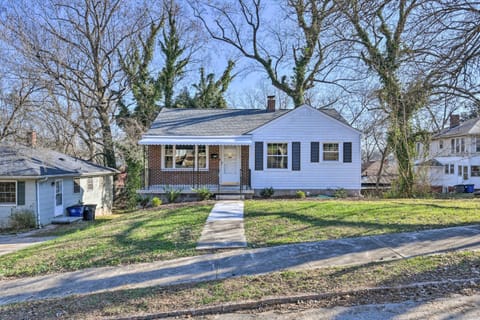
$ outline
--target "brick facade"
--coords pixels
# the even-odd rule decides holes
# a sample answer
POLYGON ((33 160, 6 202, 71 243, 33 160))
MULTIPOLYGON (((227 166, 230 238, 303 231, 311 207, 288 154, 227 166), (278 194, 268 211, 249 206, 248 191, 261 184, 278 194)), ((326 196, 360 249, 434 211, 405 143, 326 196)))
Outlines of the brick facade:
MULTIPOLYGON (((147 150, 148 170, 148 186, 161 185, 190 185, 194 186, 211 185, 218 185, 219 181, 220 149, 219 145, 214 145, 208 146, 208 155, 207 159, 208 163, 208 170, 191 170, 181 171, 183 170, 170 171, 161 169, 162 153, 162 147, 159 145, 150 145, 147 150), (217 155, 216 159, 212 158, 212 153, 217 155)), ((241 181, 243 185, 249 185, 250 179, 250 174, 248 169, 249 163, 249 146, 241 146, 241 168, 242 170, 241 181)))

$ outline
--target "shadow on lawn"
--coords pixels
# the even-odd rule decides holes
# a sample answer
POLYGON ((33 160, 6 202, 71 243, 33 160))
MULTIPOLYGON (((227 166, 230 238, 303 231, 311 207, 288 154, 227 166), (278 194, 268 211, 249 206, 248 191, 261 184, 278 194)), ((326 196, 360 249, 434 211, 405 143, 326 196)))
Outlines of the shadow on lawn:
MULTIPOLYGON (((7 312, 11 309, 16 310, 18 316, 30 308, 38 315, 48 315, 52 310, 62 310, 68 316, 86 314, 104 314, 115 311, 115 305, 123 305, 125 309, 118 309, 122 313, 130 309, 132 313, 145 311, 141 303, 147 303, 144 299, 152 298, 157 309, 147 311, 154 312, 193 307, 193 302, 181 297, 190 297, 192 288, 204 288, 203 295, 209 295, 209 291, 219 287, 222 279, 244 275, 259 275, 269 272, 274 272, 322 259, 306 245, 303 253, 298 251, 290 260, 285 248, 281 248, 273 253, 263 249, 256 250, 254 254, 258 256, 258 261, 252 260, 252 253, 241 251, 225 256, 211 256, 207 259, 190 260, 175 267, 167 265, 159 266, 156 270, 140 271, 127 275, 110 274, 104 279, 91 279, 75 275, 56 283, 55 288, 49 289, 28 291, 15 295, 7 293, 0 298, 0 302, 17 298, 36 299, 47 296, 53 291, 58 293, 62 285, 73 286, 81 291, 99 290, 137 284, 144 288, 125 290, 121 289, 111 293, 106 292, 47 301, 32 302, 27 306, 23 305, 6 307, 0 314, 14 318, 23 318, 7 312), (157 285, 170 278, 178 285, 163 287, 157 285), (172 305, 172 295, 180 296, 180 301, 172 305), (182 282, 204 282, 191 285, 183 285, 182 282), (276 261, 283 261, 282 266, 276 265, 276 261), (217 274, 211 274, 210 270, 217 270, 217 274), (162 295, 167 299, 163 300, 162 295)), ((381 263, 377 262, 342 268, 327 275, 330 281, 338 281, 341 290, 357 289, 355 279, 363 279, 365 274, 371 277, 371 286, 375 287, 405 285, 418 282, 464 278, 468 278, 480 263, 480 256, 472 258, 458 258, 453 261, 446 259, 437 266, 428 270, 416 273, 414 267, 406 265, 402 268, 398 268, 398 262, 381 262, 384 269, 389 270, 397 266, 398 272, 393 272, 389 277, 375 278, 371 270, 381 263), (348 278, 341 288, 342 281, 341 277, 348 278)), ((303 282, 309 281, 309 285, 299 285, 296 294, 314 293, 328 293, 322 285, 322 281, 317 281, 308 271, 304 271, 303 282)), ((348 295, 346 299, 340 299, 344 304, 349 305, 372 303, 372 296, 368 292, 358 295, 348 295)), ((280 294, 275 286, 274 291, 268 291, 270 281, 256 281, 256 285, 265 285, 267 290, 260 289, 255 291, 258 299, 280 294)), ((432 297, 440 297, 460 290, 455 286, 450 284, 437 293, 434 285, 433 293, 425 292, 432 297)), ((418 298, 416 291, 403 290, 399 300, 418 298)), ((374 302, 395 302, 395 296, 385 294, 375 298, 374 302)), ((439 239, 453 238, 451 234, 436 234, 439 239)), ((240 296, 235 292, 226 292, 238 300, 240 296)), ((223 301, 224 296, 216 296, 216 303, 223 301)), ((346 250, 341 255, 347 255, 354 252, 346 250)), ((202 304, 197 295, 192 297, 197 297, 196 305, 202 304)), ((432 315, 438 314, 439 310, 432 310, 432 315)), ((479 242, 473 242, 471 246, 478 246, 479 242)), ((403 241, 398 241, 398 246, 406 243, 403 241)), ((339 254, 329 254, 334 257, 339 254)))
POLYGON ((288 212, 288 208, 279 207, 266 212, 259 210, 246 210, 245 214, 248 245, 252 247, 282 245, 293 241, 277 239, 284 237, 298 240, 293 242, 325 240, 347 237, 356 237, 364 235, 376 235, 388 233, 394 233, 453 227, 479 223, 480 219, 469 223, 452 221, 444 222, 439 220, 429 223, 407 222, 399 215, 397 219, 394 215, 400 214, 399 209, 403 206, 421 206, 425 208, 425 212, 429 212, 429 208, 437 208, 455 210, 463 209, 455 206, 444 206, 427 203, 408 203, 398 202, 388 206, 382 206, 371 210, 380 210, 377 217, 373 212, 362 214, 361 208, 357 208, 335 213, 324 212, 320 210, 330 210, 317 204, 308 205, 292 211, 288 212), (318 210, 318 215, 306 212, 318 210), (285 222, 283 226, 279 221, 285 222), (254 221, 255 225, 250 224, 254 221), (260 235, 263 231, 264 236, 260 235))

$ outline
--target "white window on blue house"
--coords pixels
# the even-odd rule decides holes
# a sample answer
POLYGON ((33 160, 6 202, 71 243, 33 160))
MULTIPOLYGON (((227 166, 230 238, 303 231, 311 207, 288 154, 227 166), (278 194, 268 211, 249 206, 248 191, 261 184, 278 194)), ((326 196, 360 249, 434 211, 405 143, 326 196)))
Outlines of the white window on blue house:
POLYGON ((288 169, 288 143, 267 143, 267 168, 272 169, 288 169))
POLYGON ((474 177, 480 177, 480 166, 471 166, 471 176, 474 177))
POLYGON ((323 161, 339 161, 339 144, 337 143, 324 143, 323 146, 323 161))
POLYGON ((475 152, 480 153, 480 136, 477 136, 475 139, 475 152))
POLYGON ((8 181, 2 182, 0 180, 0 204, 7 205, 15 205, 16 203, 16 182, 12 181, 8 181))
POLYGON ((164 145, 163 162, 163 169, 176 169, 181 170, 192 169, 207 169, 207 159, 208 150, 207 146, 203 145, 164 145))

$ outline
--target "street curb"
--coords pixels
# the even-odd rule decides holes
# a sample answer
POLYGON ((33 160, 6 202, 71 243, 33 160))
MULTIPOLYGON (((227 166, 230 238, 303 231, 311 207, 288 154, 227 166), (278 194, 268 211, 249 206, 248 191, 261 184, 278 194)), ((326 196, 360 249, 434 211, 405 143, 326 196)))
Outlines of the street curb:
POLYGON ((368 288, 356 290, 335 292, 335 293, 310 294, 302 295, 284 296, 253 301, 236 303, 229 303, 208 307, 188 309, 170 311, 166 312, 162 312, 144 316, 130 316, 126 318, 115 318, 118 320, 125 320, 129 319, 138 320, 150 320, 170 317, 193 316, 197 316, 228 313, 257 309, 270 306, 296 303, 315 300, 322 300, 337 297, 354 295, 372 293, 379 293, 391 291, 396 291, 412 289, 428 288, 430 286, 447 286, 476 287, 480 287, 480 277, 475 278, 437 281, 422 282, 408 285, 394 286, 387 286, 368 288))

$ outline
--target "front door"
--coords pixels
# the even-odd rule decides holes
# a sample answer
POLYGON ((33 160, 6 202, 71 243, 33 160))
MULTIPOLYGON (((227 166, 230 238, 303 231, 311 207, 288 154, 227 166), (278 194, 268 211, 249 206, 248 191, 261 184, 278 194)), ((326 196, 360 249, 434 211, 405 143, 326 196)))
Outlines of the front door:
POLYGON ((57 216, 62 215, 64 210, 63 209, 63 180, 56 180, 55 182, 54 201, 55 207, 54 211, 54 215, 57 216))
POLYGON ((225 184, 234 185, 240 185, 240 150, 238 146, 223 146, 222 150, 222 159, 220 171, 220 184, 227 185, 225 184))

